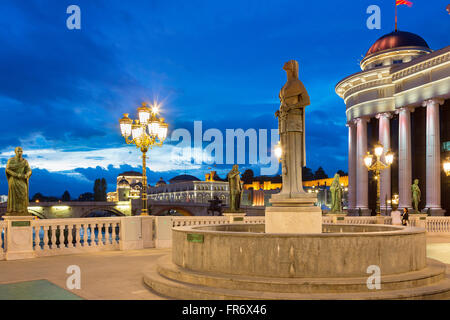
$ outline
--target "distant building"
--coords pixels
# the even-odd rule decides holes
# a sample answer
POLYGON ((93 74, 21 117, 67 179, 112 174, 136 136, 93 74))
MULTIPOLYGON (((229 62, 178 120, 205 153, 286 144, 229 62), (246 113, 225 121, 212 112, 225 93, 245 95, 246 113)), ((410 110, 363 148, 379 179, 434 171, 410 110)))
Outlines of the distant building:
POLYGON ((128 171, 123 173, 122 173, 117 176, 117 180, 116 191, 107 193, 107 201, 126 201, 132 199, 140 198, 142 187, 142 173, 134 171, 128 171))
POLYGON ((148 199, 155 201, 180 202, 208 203, 208 200, 212 200, 216 196, 226 204, 229 200, 228 187, 228 182, 220 181, 216 181, 211 178, 215 176, 215 171, 211 174, 207 174, 206 179, 209 181, 202 181, 196 177, 186 174, 177 176, 169 180, 168 184, 161 178, 156 184, 156 186, 148 188, 148 199))

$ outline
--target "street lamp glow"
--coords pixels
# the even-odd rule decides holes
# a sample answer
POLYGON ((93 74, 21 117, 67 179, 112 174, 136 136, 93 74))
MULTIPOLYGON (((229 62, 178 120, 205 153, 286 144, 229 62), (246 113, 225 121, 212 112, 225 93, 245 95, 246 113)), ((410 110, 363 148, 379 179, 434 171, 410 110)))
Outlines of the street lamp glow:
POLYGON ((279 159, 281 158, 282 154, 282 150, 280 142, 278 142, 276 146, 275 144, 274 152, 275 156, 279 159))
MULTIPOLYGON (((394 158, 394 154, 391 152, 386 152, 384 155, 385 163, 380 159, 383 154, 384 148, 382 144, 378 143, 374 147, 374 153, 376 157, 372 156, 369 151, 363 160, 366 166, 369 171, 374 171, 374 178, 377 182, 377 215, 381 215, 380 198, 380 171, 390 168, 393 162, 394 158)), ((388 203, 385 203, 386 208, 388 203)))
POLYGON ((149 120, 151 114, 151 110, 148 108, 146 103, 144 102, 143 102, 141 107, 138 108, 138 115, 140 123, 145 124, 147 124, 149 120))
POLYGON ((382 155, 383 151, 383 146, 381 144, 377 144, 376 146, 375 144, 374 151, 375 155, 378 157, 380 157, 382 155))
POLYGON ((364 158, 364 162, 366 166, 367 167, 369 168, 371 166, 372 162, 372 156, 368 151, 367 154, 364 158))
POLYGON ((394 158, 394 154, 392 152, 388 152, 385 156, 386 163, 389 165, 391 165, 393 162, 394 158))
POLYGON ((448 158, 444 161, 443 166, 444 171, 448 177, 449 175, 450 177, 450 158, 448 158))
POLYGON ((123 135, 125 138, 130 136, 132 132, 132 123, 133 121, 127 116, 130 114, 126 113, 125 113, 123 118, 119 120, 122 137, 123 135))
POLYGON ((164 118, 159 119, 157 116, 159 109, 155 103, 151 109, 149 108, 147 103, 143 102, 141 106, 137 108, 138 120, 133 120, 128 117, 128 114, 124 114, 124 117, 119 120, 121 133, 127 144, 135 144, 137 148, 139 148, 142 153, 142 191, 141 193, 142 203, 141 215, 147 215, 147 188, 146 165, 146 154, 149 148, 156 146, 162 146, 165 139, 166 139, 168 130, 168 124, 164 122, 164 118))

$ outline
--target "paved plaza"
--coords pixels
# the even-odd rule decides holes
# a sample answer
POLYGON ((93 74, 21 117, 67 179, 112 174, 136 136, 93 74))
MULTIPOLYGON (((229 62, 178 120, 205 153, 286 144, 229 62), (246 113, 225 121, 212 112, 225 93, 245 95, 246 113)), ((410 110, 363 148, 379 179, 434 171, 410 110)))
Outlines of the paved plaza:
MULTIPOLYGON (((120 251, 111 251, 72 255, 58 256, 12 261, 0 261, 0 299, 9 299, 5 295, 9 292, 14 292, 14 299, 27 299, 27 292, 21 292, 19 289, 34 284, 33 280, 48 280, 44 282, 38 282, 40 293, 35 299, 58 299, 57 295, 61 293, 60 299, 72 299, 70 292, 81 298, 90 300, 101 299, 134 299, 138 300, 145 299, 164 299, 152 292, 143 284, 143 275, 158 258, 170 252, 170 249, 144 249, 142 250, 120 251), (69 265, 78 265, 81 270, 81 290, 57 291, 54 286, 50 286, 48 282, 64 289, 66 288, 66 282, 69 275, 65 271, 69 265), (18 287, 15 291, 10 288, 18 287)), ((450 277, 450 235, 428 235, 427 240, 427 253, 429 258, 436 259, 447 264, 447 277, 450 277)))

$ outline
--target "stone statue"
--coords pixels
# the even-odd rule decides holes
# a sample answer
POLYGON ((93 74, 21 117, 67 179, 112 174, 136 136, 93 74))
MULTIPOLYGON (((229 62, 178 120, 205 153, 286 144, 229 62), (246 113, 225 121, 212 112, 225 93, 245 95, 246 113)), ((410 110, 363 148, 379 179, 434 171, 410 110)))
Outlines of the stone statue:
POLYGON ((305 194, 302 184, 302 167, 306 166, 305 155, 305 107, 310 104, 309 96, 303 84, 298 77, 298 62, 294 60, 290 60, 284 64, 283 68, 287 74, 287 81, 280 91, 279 95, 280 103, 280 108, 275 114, 279 122, 279 127, 280 141, 282 152, 281 160, 282 164, 282 179, 283 183, 281 192, 275 198, 294 198, 305 194))
POLYGON ((6 166, 6 174, 8 182, 8 190, 7 211, 6 215, 11 216, 23 216, 32 215, 28 213, 29 195, 29 177, 31 176, 32 172, 27 161, 22 157, 23 151, 21 147, 15 147, 15 157, 9 159, 6 166))
POLYGON ((331 195, 332 198, 331 203, 331 212, 342 212, 342 194, 343 192, 342 187, 339 181, 340 176, 336 173, 334 177, 334 179, 330 187, 331 195))
POLYGON ((240 178, 240 173, 238 169, 238 165, 233 165, 233 166, 232 170, 228 173, 229 191, 230 197, 230 207, 229 211, 232 212, 240 212, 240 205, 243 186, 242 187, 243 184, 240 178))
POLYGON ((415 179, 414 182, 415 183, 411 185, 412 197, 414 210, 418 213, 419 212, 418 208, 421 196, 421 192, 419 186, 419 179, 415 179))

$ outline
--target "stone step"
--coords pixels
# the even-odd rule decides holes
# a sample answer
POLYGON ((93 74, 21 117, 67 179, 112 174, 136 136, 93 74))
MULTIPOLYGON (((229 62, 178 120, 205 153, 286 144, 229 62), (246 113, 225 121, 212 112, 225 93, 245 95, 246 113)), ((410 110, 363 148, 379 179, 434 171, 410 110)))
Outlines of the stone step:
POLYGON ((384 300, 389 299, 446 299, 450 298, 450 279, 445 279, 436 284, 409 289, 405 289, 388 291, 381 291, 375 290, 371 292, 349 293, 286 293, 262 292, 243 290, 235 290, 220 288, 208 287, 197 285, 184 283, 168 279, 160 275, 154 265, 144 276, 144 283, 158 294, 176 299, 197 300, 374 300, 379 299, 384 300))
MULTIPOLYGON (((294 293, 317 293, 368 292, 366 281, 369 276, 360 278, 270 278, 208 273, 204 273, 188 270, 180 267, 172 263, 170 255, 167 255, 160 258, 157 262, 157 271, 162 277, 182 283, 235 290, 294 293)), ((381 287, 383 291, 412 288, 430 285, 442 281, 445 277, 445 265, 439 262, 429 259, 427 268, 419 271, 402 274, 381 276, 381 287)))

